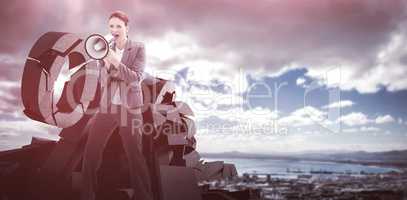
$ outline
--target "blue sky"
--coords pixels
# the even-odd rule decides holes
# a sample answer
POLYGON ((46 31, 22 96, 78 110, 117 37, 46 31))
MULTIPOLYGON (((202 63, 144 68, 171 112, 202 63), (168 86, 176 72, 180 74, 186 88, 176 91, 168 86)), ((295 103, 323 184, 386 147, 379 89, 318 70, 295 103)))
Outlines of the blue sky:
MULTIPOLYGON (((236 85, 222 81, 216 78, 204 83, 189 78, 188 74, 194 74, 194 68, 181 68, 177 73, 176 81, 184 93, 207 94, 195 99, 192 94, 187 95, 186 100, 192 107, 195 112, 198 125, 198 147, 202 151, 214 152, 225 151, 237 151, 262 153, 281 152, 292 152, 314 150, 320 151, 355 150, 380 151, 406 148, 407 134, 405 130, 407 126, 406 108, 404 106, 407 96, 406 90, 391 92, 382 86, 377 92, 364 94, 354 90, 340 90, 340 80, 337 86, 327 86, 322 79, 309 77, 306 68, 293 69, 273 76, 256 76, 242 72, 239 76, 244 76, 245 90, 234 93, 233 89, 236 85), (235 95, 242 98, 240 104, 224 104, 221 99, 233 99, 235 95), (314 82, 317 86, 308 92, 304 102, 304 95, 314 82), (276 88, 280 85, 278 99, 276 107, 276 88), (333 112, 333 116, 329 117, 328 112, 333 112), (280 128, 273 129, 275 125, 280 128), (328 96, 333 93, 333 98, 328 96)), ((340 77, 341 71, 339 66, 331 75, 340 77)))

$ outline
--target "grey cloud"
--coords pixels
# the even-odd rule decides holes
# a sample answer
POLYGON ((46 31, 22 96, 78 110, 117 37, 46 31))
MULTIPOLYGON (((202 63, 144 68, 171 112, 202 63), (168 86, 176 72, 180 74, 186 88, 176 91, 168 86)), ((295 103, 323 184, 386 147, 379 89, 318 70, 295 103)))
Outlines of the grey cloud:
POLYGON ((18 56, 16 57, 12 57, 12 62, 8 61, 0 60, 0 81, 14 81, 18 82, 21 80, 24 67, 24 57, 18 56))
MULTIPOLYGON (((33 43, 42 34, 48 31, 58 31, 84 33, 95 32, 103 33, 107 31, 105 21, 111 11, 119 9, 128 13, 130 17, 130 34, 136 38, 157 38, 171 31, 187 34, 196 41, 203 50, 199 55, 190 55, 186 58, 179 54, 159 65, 150 67, 164 68, 174 65, 182 65, 186 60, 203 59, 227 63, 232 68, 242 67, 246 70, 264 69, 268 72, 276 72, 286 65, 296 63, 300 66, 309 66, 334 65, 340 63, 351 63, 356 66, 354 75, 358 76, 375 63, 377 54, 389 41, 392 34, 404 28, 400 25, 405 15, 405 1, 401 0, 386 1, 376 0, 331 0, 308 0, 299 2, 295 0, 273 1, 232 1, 228 0, 210 1, 197 1, 175 0, 170 3, 164 0, 152 1, 143 0, 97 1, 54 1, 40 0, 33 2, 17 0, 3 5, 0 9, 0 23, 3 28, 0 43, 0 53, 9 55, 19 62, 23 61, 33 43)), ((23 66, 0 62, 0 80, 20 80, 23 66)))
MULTIPOLYGON (((150 24, 155 24, 159 27, 164 24, 164 27, 171 25, 173 29, 193 35, 207 51, 208 58, 222 59, 224 52, 235 52, 239 58, 233 64, 247 68, 277 68, 294 61, 304 61, 310 64, 324 62, 321 58, 344 59, 364 63, 374 56, 377 51, 389 38, 389 34, 396 29, 403 11, 400 1, 394 1, 384 4, 377 1, 332 1, 312 0, 301 3, 290 0, 281 2, 275 1, 267 1, 249 2, 239 1, 193 2, 177 1, 171 4, 154 4, 158 10, 162 11, 160 16, 152 19, 150 24), (159 19, 163 21, 153 21, 159 19)), ((144 20, 148 21, 147 15, 144 20)))
POLYGON ((158 37, 169 31, 175 31, 191 35, 206 50, 203 56, 209 59, 223 60, 229 62, 232 66, 243 67, 248 69, 265 68, 274 71, 289 63, 296 61, 312 64, 329 63, 338 60, 347 60, 368 65, 377 51, 389 38, 389 34, 395 31, 404 11, 401 0, 397 0, 385 2, 376 0, 360 0, 340 1, 308 0, 300 3, 294 0, 280 1, 259 1, 253 2, 220 0, 222 1, 194 1, 176 0, 169 3, 163 0, 159 1, 93 1, 83 2, 79 1, 74 4, 62 3, 51 3, 47 1, 32 3, 17 1, 3 7, 0 24, 7 26, 5 33, 9 38, 0 43, 0 51, 17 51, 19 47, 28 47, 31 41, 42 33, 51 30, 60 30, 82 32, 96 31, 103 32, 105 28, 103 22, 111 11, 121 9, 129 13, 131 20, 131 35, 142 35, 146 37, 158 37), (228 52, 236 54, 236 59, 230 60, 224 55, 228 52), (13 15, 13 13, 24 13, 24 15, 13 15))
POLYGON ((400 57, 400 63, 404 65, 407 65, 407 54, 406 54, 400 57))

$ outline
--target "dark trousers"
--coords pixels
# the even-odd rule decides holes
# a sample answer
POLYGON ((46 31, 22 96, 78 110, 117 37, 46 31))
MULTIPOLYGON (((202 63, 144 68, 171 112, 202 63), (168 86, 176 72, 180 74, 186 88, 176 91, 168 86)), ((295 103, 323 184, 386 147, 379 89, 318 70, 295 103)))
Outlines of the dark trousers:
POLYGON ((118 105, 112 105, 109 110, 109 112, 100 112, 95 115, 89 133, 83 157, 82 173, 83 187, 81 194, 81 200, 95 200, 95 191, 97 188, 97 172, 101 165, 103 156, 103 152, 110 137, 114 132, 118 127, 118 129, 129 164, 130 177, 132 188, 134 189, 134 193, 133 197, 138 200, 151 200, 152 198, 150 178, 148 169, 145 160, 141 151, 141 140, 142 132, 141 128, 142 122, 142 116, 140 112, 135 113, 135 112, 130 113, 126 108, 118 105))

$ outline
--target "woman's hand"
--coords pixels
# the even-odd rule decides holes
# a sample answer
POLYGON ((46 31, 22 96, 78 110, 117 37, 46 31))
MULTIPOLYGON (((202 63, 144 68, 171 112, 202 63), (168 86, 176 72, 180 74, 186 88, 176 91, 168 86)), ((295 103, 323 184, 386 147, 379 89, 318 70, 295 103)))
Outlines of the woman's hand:
POLYGON ((117 54, 112 50, 110 50, 108 54, 103 60, 105 62, 105 66, 107 67, 109 74, 112 77, 117 77, 119 74, 119 69, 120 61, 117 54))
POLYGON ((108 54, 104 59, 105 63, 111 63, 115 68, 117 70, 120 63, 120 59, 117 57, 119 57, 113 50, 109 50, 108 54))

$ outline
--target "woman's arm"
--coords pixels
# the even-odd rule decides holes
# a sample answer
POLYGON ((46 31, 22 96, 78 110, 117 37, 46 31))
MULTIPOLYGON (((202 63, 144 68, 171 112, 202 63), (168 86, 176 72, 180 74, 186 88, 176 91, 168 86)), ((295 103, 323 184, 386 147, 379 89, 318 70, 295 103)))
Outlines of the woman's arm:
POLYGON ((114 69, 111 70, 110 75, 129 84, 133 82, 140 82, 142 78, 144 70, 145 64, 145 50, 144 45, 140 45, 138 51, 137 49, 136 55, 131 55, 129 56, 134 56, 136 57, 133 65, 131 66, 127 66, 119 61, 114 51, 109 51, 109 55, 107 57, 108 62, 109 62, 113 65, 114 69))

